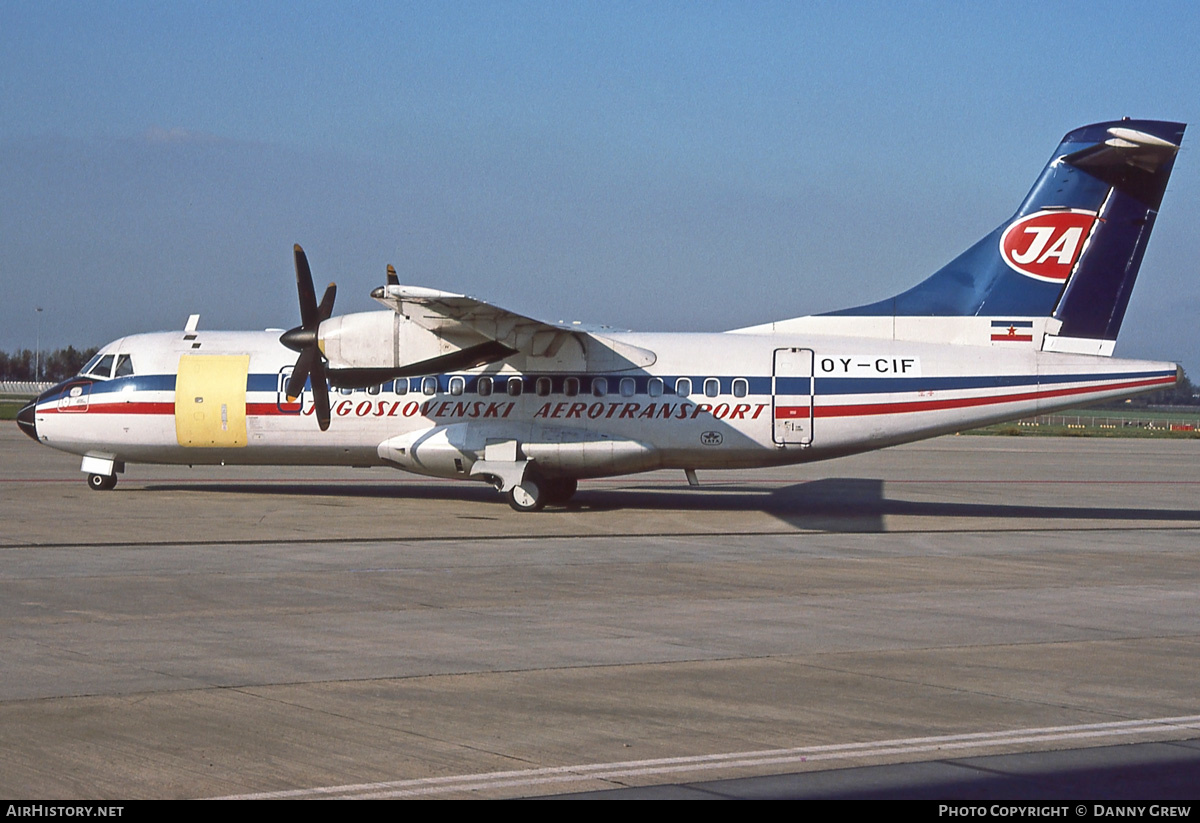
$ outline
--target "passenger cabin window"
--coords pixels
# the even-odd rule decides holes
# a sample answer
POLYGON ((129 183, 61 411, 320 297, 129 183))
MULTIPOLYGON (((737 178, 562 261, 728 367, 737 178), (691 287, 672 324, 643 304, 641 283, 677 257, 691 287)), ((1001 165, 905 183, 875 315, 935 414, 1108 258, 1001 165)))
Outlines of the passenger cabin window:
POLYGON ((339 391, 341 395, 348 396, 352 395, 354 390, 353 388, 340 388, 339 391))
POLYGON ((377 395, 381 393, 381 386, 377 385, 373 386, 367 387, 366 391, 368 395, 377 395))
POLYGON ((450 379, 449 384, 449 391, 452 396, 461 396, 465 389, 465 381, 463 377, 459 376, 455 376, 450 379))
POLYGON ((735 397, 746 397, 748 394, 748 381, 743 378, 738 378, 733 381, 733 393, 735 397))
POLYGON ((714 378, 706 378, 704 384, 704 392, 707 397, 717 397, 720 392, 720 383, 718 379, 714 378))
POLYGON ((120 377, 129 376, 134 374, 134 369, 130 355, 124 354, 118 356, 114 377, 120 377))
POLYGON ((431 396, 437 394, 438 382, 436 377, 429 376, 422 379, 422 391, 424 395, 431 396))
POLYGON ((662 379, 658 377, 652 377, 648 383, 648 394, 652 397, 658 397, 662 395, 664 390, 664 383, 662 379))
POLYGON ((510 377, 507 382, 507 392, 509 396, 516 397, 521 396, 523 389, 523 380, 519 377, 510 377))
POLYGON ((690 395, 692 391, 692 384, 689 378, 684 377, 678 379, 676 383, 676 394, 681 397, 686 397, 690 395))
POLYGON ((542 377, 537 379, 535 386, 535 391, 538 396, 548 396, 551 391, 551 380, 547 377, 542 377))
POLYGON ((408 391, 408 382, 407 378, 398 378, 394 381, 393 390, 394 394, 399 395, 406 395, 408 391))
POLYGON ((608 382, 606 378, 602 377, 593 378, 591 390, 592 394, 597 397, 605 397, 608 393, 608 382))
POLYGON ((564 394, 569 397, 573 397, 579 395, 580 383, 579 378, 573 377, 567 377, 564 383, 564 394))
POLYGON ((493 378, 489 376, 478 377, 476 388, 477 392, 480 396, 490 396, 493 392, 493 378))
POLYGON ((632 378, 622 378, 619 385, 621 397, 633 397, 636 391, 636 381, 632 378))

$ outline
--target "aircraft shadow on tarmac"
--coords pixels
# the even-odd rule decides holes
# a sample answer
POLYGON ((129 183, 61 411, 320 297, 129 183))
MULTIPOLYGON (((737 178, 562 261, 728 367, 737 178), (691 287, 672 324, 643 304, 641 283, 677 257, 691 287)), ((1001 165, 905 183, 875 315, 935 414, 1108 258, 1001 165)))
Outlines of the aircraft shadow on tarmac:
MULTIPOLYGON (((1173 527, 1191 526, 1200 523, 1200 509, 1174 509, 922 501, 891 499, 885 496, 885 481, 871 478, 828 478, 781 486, 747 483, 706 485, 696 489, 633 485, 622 488, 589 488, 585 482, 570 503, 529 517, 540 518, 592 512, 683 511, 702 513, 763 512, 802 530, 862 533, 887 531, 886 516, 938 519, 955 518, 1021 521, 1020 528, 1036 528, 1037 520, 1130 521, 1173 527)), ((416 484, 408 483, 386 484, 258 483, 250 481, 229 483, 179 484, 154 484, 144 487, 149 491, 182 491, 226 494, 409 500, 437 500, 506 506, 487 485, 460 483, 416 484)), ((981 501, 988 494, 981 489, 981 501)))

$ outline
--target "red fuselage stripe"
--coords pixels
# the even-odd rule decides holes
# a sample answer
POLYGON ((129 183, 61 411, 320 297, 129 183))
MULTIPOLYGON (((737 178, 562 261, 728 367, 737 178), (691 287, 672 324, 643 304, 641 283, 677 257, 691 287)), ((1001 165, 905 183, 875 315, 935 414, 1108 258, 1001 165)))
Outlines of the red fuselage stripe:
MULTIPOLYGON (((87 413, 92 414, 124 414, 175 415, 175 404, 168 402, 128 402, 92 403, 88 407, 70 408, 49 408, 39 409, 38 414, 54 413, 69 414, 87 413)), ((299 404, 292 404, 290 411, 281 410, 276 403, 246 403, 246 414, 252 416, 285 415, 296 416, 300 409, 299 404)))
POLYGON ((818 406, 815 413, 819 417, 834 417, 891 414, 960 408, 1092 393, 1122 389, 1129 389, 1157 385, 1175 384, 1175 376, 1096 386, 1080 387, 1043 391, 1026 392, 1017 394, 958 398, 938 400, 831 406, 818 406))

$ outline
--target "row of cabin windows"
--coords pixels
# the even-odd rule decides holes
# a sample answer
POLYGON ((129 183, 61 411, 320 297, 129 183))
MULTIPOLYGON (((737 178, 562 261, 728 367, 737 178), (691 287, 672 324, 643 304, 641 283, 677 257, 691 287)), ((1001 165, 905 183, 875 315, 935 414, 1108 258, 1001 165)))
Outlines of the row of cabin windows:
MULTIPOLYGON (((482 376, 475 379, 474 393, 484 397, 502 393, 515 398, 525 392, 525 379, 521 377, 497 378, 482 376)), ((608 397, 610 380, 605 377, 594 377, 586 384, 579 377, 567 377, 561 381, 561 393, 569 397, 587 394, 597 397, 608 397)), ((534 378, 533 391, 538 396, 548 396, 553 393, 554 381, 549 377, 534 378)), ((448 380, 448 393, 453 396, 462 396, 467 390, 466 377, 454 376, 448 380)), ((631 397, 636 394, 637 380, 627 377, 618 380, 617 389, 621 397, 631 397)), ((682 377, 675 380, 674 394, 681 397, 690 396, 693 392, 692 378, 682 377)), ((421 379, 419 389, 422 394, 432 396, 439 392, 438 377, 429 376, 421 379)), ((647 394, 652 397, 662 396, 667 388, 663 378, 653 377, 647 381, 647 394)), ((719 378, 704 378, 701 389, 707 398, 721 395, 719 378)), ((744 377, 732 380, 732 394, 736 397, 748 396, 748 382, 744 377)), ((394 381, 394 394, 405 395, 409 390, 409 381, 401 378, 394 381)), ((376 395, 382 391, 382 386, 374 386, 367 389, 368 394, 376 395)), ((342 394, 350 394, 353 390, 343 389, 342 394)))

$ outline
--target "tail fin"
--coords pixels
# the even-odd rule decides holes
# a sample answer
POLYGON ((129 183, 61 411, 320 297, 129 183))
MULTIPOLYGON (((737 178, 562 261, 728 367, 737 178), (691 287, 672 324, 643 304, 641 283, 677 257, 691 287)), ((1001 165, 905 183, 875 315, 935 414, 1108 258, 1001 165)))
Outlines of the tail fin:
POLYGON ((931 316, 1052 317, 1062 322, 1057 338, 1093 341, 1109 353, 1117 336, 1186 125, 1160 121, 1122 120, 1085 126, 1067 134, 1014 217, 914 288, 886 300, 830 314, 846 316, 931 316))

